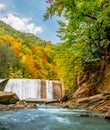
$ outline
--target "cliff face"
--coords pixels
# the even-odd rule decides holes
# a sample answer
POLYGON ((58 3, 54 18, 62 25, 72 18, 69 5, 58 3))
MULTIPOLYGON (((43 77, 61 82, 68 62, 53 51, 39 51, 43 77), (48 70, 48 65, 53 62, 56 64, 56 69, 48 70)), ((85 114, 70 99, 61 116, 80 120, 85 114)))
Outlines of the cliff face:
MULTIPOLYGON (((110 52, 106 52, 106 53, 101 59, 99 62, 87 64, 85 65, 85 69, 82 73, 81 72, 77 78, 77 83, 78 87, 77 91, 73 94, 71 101, 71 102, 76 104, 76 107, 86 108, 86 109, 95 111, 99 111, 104 113, 104 118, 106 118, 106 114, 105 113, 110 111, 110 52)), ((109 117, 110 119, 110 115, 107 115, 107 119, 109 117)), ((69 102, 69 104, 68 107, 70 104, 69 102)))
POLYGON ((103 77, 98 87, 97 91, 100 93, 110 93, 110 54, 109 57, 107 58, 109 58, 107 63, 105 65, 105 69, 103 73, 103 77))
POLYGON ((76 92, 74 94, 74 98, 82 98, 92 96, 96 94, 103 93, 110 93, 110 52, 107 52, 106 56, 103 56, 100 61, 101 62, 87 64, 85 67, 85 69, 82 73, 81 72, 77 78, 77 82, 78 88, 76 92))

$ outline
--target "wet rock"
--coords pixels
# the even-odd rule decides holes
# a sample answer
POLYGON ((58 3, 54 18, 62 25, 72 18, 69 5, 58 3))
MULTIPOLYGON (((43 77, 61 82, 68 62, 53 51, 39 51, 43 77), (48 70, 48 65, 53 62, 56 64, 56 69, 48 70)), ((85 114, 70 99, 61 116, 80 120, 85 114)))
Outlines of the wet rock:
POLYGON ((87 114, 81 114, 80 117, 89 117, 91 115, 87 114))
POLYGON ((8 111, 20 109, 36 109, 37 107, 35 103, 27 103, 24 101, 19 101, 15 104, 10 104, 6 105, 4 104, 0 104, 0 111, 8 111))
POLYGON ((36 104, 34 103, 28 103, 24 101, 18 101, 15 105, 15 109, 25 109, 29 108, 27 109, 32 108, 36 108, 36 104))
POLYGON ((105 119, 109 119, 110 121, 110 107, 109 110, 105 113, 104 117, 105 119))
POLYGON ((60 100, 63 102, 69 101, 67 100, 69 99, 67 95, 63 96, 60 100))

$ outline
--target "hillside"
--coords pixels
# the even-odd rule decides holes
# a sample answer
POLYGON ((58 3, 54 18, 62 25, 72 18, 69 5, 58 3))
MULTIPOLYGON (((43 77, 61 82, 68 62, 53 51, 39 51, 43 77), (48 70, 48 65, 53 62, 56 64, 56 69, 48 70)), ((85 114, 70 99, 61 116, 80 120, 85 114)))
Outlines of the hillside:
POLYGON ((53 60, 53 46, 51 42, 47 42, 32 34, 27 33, 23 33, 16 30, 10 26, 1 21, 0 22, 0 78, 30 78, 49 79, 58 79, 57 68, 53 60))
POLYGON ((8 25, 2 21, 0 21, 0 28, 1 32, 0 30, 0 36, 2 36, 8 34, 14 37, 15 38, 19 38, 27 42, 31 42, 36 45, 39 46, 45 46, 46 42, 47 41, 42 40, 38 37, 33 34, 29 33, 25 33, 18 31, 10 26, 11 25, 8 25))

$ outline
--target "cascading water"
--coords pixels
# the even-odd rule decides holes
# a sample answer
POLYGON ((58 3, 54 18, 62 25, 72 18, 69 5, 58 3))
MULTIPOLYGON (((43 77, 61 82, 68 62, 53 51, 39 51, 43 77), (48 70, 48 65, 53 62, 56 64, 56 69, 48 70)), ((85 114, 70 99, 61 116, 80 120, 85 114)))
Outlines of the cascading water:
POLYGON ((46 80, 46 95, 48 99, 53 99, 53 86, 52 81, 50 81, 46 80))
POLYGON ((15 92, 20 99, 22 100, 28 98, 35 98, 40 99, 40 97, 41 93, 40 95, 41 87, 41 81, 37 79, 38 80, 32 79, 10 79, 4 90, 4 91, 11 92, 15 92))
MULTIPOLYGON (((28 98, 32 98, 41 99, 41 86, 42 88, 41 84, 41 80, 39 79, 10 79, 7 84, 4 90, 4 91, 11 92, 15 92, 20 99, 22 100, 28 98)), ((49 99, 53 99, 53 86, 52 81, 46 80, 46 98, 49 99)))

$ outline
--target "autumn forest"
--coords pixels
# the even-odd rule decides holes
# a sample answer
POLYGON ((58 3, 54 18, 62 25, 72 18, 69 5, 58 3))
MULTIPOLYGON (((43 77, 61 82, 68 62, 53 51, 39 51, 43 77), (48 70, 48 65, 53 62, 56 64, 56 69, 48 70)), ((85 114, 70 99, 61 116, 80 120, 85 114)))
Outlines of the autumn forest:
POLYGON ((84 71, 87 67, 98 64, 102 58, 110 48, 110 0, 88 0, 90 1, 84 0, 46 0, 49 5, 46 12, 44 12, 44 20, 47 20, 55 15, 59 16, 59 17, 63 16, 65 20, 63 21, 58 21, 59 26, 58 35, 61 39, 61 43, 55 44, 51 43, 51 41, 45 41, 32 34, 22 33, 14 29, 8 25, 1 21, 0 22, 0 78, 28 78, 47 79, 60 80, 64 83, 65 89, 73 90, 77 90, 76 78, 78 74, 82 71, 84 71))
POLYGON ((54 61, 54 52, 52 43, 44 41, 32 34, 28 34, 19 32, 8 25, 0 21, 0 78, 28 78, 47 79, 58 79, 58 70, 54 61))

